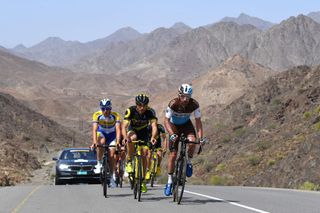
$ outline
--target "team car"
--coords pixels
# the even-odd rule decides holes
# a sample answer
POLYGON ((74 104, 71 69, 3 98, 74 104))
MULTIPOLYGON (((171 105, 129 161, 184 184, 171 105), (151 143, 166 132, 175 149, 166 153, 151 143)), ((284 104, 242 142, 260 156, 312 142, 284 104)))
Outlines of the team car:
POLYGON ((86 182, 100 182, 100 173, 97 172, 97 165, 96 152, 92 151, 88 148, 64 148, 61 152, 58 158, 53 158, 56 162, 56 168, 55 185, 59 185, 68 183, 73 182, 79 183, 86 182))

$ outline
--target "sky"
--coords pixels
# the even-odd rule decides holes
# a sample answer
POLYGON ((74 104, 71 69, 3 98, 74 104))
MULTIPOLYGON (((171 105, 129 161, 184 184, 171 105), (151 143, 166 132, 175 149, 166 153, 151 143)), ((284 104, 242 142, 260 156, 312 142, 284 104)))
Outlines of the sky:
POLYGON ((103 0, 0 0, 0 46, 11 48, 19 44, 29 47, 38 43, 49 37, 58 37, 67 41, 75 41, 86 42, 106 37, 121 28, 130 26, 141 33, 148 33, 159 27, 169 27, 178 22, 182 22, 193 28, 217 22, 226 16, 231 17, 237 17, 241 13, 260 18, 274 23, 278 23, 292 16, 320 11, 320 0, 222 0, 218 1, 212 0, 103 0))

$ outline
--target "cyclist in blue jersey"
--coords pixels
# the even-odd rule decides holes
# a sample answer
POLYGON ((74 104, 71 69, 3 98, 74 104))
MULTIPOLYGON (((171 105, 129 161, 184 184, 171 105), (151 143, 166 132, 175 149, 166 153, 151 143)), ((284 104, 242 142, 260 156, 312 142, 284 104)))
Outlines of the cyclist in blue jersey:
MULTIPOLYGON (((172 193, 172 187, 174 167, 175 161, 177 157, 178 146, 179 136, 183 133, 189 140, 194 142, 196 139, 196 132, 192 123, 190 119, 191 114, 193 114, 195 118, 195 124, 197 131, 197 135, 201 143, 203 142, 203 130, 202 126, 201 117, 200 107, 197 101, 191 98, 192 92, 192 86, 188 84, 182 84, 179 89, 178 97, 175 98, 170 101, 165 113, 164 125, 166 129, 169 134, 169 148, 170 152, 168 160, 168 164, 167 168, 168 172, 168 181, 164 190, 165 196, 170 196, 172 193)), ((192 177, 192 167, 191 160, 193 156, 195 149, 195 144, 189 144, 188 147, 187 169, 186 173, 187 177, 192 177)))

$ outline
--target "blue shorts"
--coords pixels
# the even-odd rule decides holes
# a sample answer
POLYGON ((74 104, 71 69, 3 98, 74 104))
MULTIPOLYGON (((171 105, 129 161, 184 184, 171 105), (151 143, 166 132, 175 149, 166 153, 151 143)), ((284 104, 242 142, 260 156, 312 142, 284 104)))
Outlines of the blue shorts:
POLYGON ((102 131, 97 130, 99 131, 97 131, 97 135, 98 139, 100 137, 102 137, 106 139, 106 144, 111 145, 109 144, 113 145, 117 145, 115 143, 113 144, 110 143, 115 142, 116 136, 116 132, 113 132, 108 134, 102 131))

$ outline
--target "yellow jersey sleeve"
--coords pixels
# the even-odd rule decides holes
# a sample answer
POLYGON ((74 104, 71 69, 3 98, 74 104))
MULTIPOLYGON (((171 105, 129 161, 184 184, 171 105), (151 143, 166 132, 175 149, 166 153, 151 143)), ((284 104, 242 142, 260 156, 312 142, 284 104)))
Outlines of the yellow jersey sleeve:
POLYGON ((94 122, 98 123, 98 119, 101 114, 101 111, 97 111, 93 114, 92 118, 92 122, 94 122))
POLYGON ((112 114, 115 118, 115 122, 118 123, 122 122, 121 121, 121 117, 120 114, 116 112, 112 112, 112 114))

